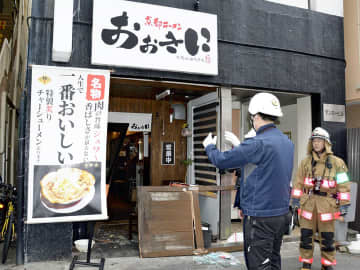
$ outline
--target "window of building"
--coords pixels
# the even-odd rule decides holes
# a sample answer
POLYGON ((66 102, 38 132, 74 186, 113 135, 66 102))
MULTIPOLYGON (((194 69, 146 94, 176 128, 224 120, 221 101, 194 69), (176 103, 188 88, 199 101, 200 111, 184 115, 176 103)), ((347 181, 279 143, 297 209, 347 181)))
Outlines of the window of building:
POLYGON ((337 16, 343 17, 343 0, 266 0, 264 1, 272 2, 285 5, 308 9, 319 12, 337 16))
POLYGON ((310 0, 310 8, 311 10, 337 16, 343 17, 343 0, 330 0, 332 1, 326 0, 310 0))
POLYGON ((267 0, 267 1, 281 4, 286 5, 297 7, 301 8, 308 9, 308 0, 267 0))

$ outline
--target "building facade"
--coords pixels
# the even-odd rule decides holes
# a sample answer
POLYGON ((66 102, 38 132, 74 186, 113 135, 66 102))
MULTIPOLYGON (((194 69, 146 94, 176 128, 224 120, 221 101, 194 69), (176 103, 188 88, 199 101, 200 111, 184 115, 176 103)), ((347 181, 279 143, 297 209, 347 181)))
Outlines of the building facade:
MULTIPOLYGON (((358 144, 360 132, 360 122, 358 118, 360 111, 360 81, 359 77, 360 71, 360 24, 359 26, 360 18, 360 1, 354 0, 344 1, 344 40, 345 48, 346 70, 345 74, 346 82, 346 119, 347 117, 346 125, 348 129, 348 154, 349 164, 352 180, 359 183, 360 174, 359 165, 359 153, 360 149, 358 144)), ((360 225, 360 203, 357 199, 356 217, 354 222, 350 224, 351 228, 359 231, 360 225)), ((359 186, 358 184, 358 195, 359 193, 359 186)))
MULTIPOLYGON (((71 45, 69 60, 53 61, 54 54, 52 37, 56 27, 54 19, 54 7, 56 0, 33 0, 29 25, 28 55, 27 60, 29 74, 33 65, 40 65, 111 69, 109 112, 152 113, 151 144, 149 159, 150 165, 144 180, 148 185, 161 185, 172 179, 178 180, 185 177, 186 167, 180 165, 181 161, 188 158, 196 160, 198 155, 196 149, 190 146, 197 140, 195 135, 186 138, 181 135, 183 124, 196 122, 192 108, 200 108, 212 101, 212 93, 222 114, 217 117, 216 131, 221 133, 225 130, 231 129, 241 137, 248 131, 246 107, 251 96, 260 91, 268 91, 279 96, 285 115, 279 126, 293 141, 296 147, 295 168, 306 152, 306 143, 312 129, 317 126, 321 126, 330 131, 335 153, 346 160, 346 130, 345 121, 341 118, 332 118, 331 110, 340 110, 345 104, 345 67, 343 34, 343 18, 302 8, 283 5, 261 0, 200 1, 188 0, 156 0, 128 1, 133 3, 157 5, 169 8, 176 8, 180 15, 189 11, 217 15, 217 74, 205 75, 200 72, 167 71, 145 68, 138 68, 115 65, 95 64, 91 60, 94 52, 92 32, 95 26, 93 15, 96 0, 83 1, 73 0, 71 43, 64 37, 63 43, 71 45), (176 146, 175 165, 166 168, 158 161, 163 140, 173 140, 176 146), (169 117, 175 103, 187 107, 187 118, 180 118, 173 122, 169 117), (167 89, 172 89, 171 99, 159 100, 156 96, 167 89)), ((25 224, 24 229, 23 250, 25 262, 67 258, 71 256, 73 227, 71 223, 49 223, 47 224, 25 224)), ((213 204, 219 209, 214 220, 210 220, 216 235, 220 238, 226 238, 229 233, 229 224, 232 217, 231 208, 231 197, 224 195, 212 195, 203 199, 204 210, 213 204)), ((194 164, 189 167, 186 181, 190 184, 231 184, 231 177, 214 172, 210 174, 202 173, 194 164)), ((25 174, 27 176, 29 155, 25 150, 25 174)), ((30 122, 29 116, 26 120, 26 134, 29 134, 30 122)), ((29 75, 26 84, 31 94, 31 83, 29 75)), ((24 182, 24 190, 27 190, 28 178, 24 182)), ((226 149, 225 143, 220 143, 220 148, 226 149)), ((119 10, 119 16, 123 13, 119 10)))
POLYGON ((27 51, 27 28, 26 19, 29 15, 31 7, 27 1, 1 1, 0 10, 0 67, 0 83, 1 87, 0 94, 0 174, 6 183, 16 184, 16 173, 17 141, 18 129, 17 120, 19 111, 21 95, 25 83, 27 51))
POLYGON ((359 77, 360 71, 360 59, 359 55, 360 43, 360 30, 359 26, 360 6, 359 1, 356 0, 344 1, 344 30, 345 46, 346 68, 346 96, 347 118, 347 128, 360 128, 360 122, 357 116, 360 111, 360 81, 359 77))

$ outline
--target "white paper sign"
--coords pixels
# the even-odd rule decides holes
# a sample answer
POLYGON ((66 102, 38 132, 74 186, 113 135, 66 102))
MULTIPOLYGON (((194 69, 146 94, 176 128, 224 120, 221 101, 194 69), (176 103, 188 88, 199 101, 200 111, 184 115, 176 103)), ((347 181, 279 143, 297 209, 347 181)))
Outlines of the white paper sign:
POLYGON ((217 20, 217 15, 141 3, 119 0, 94 0, 93 11, 92 57, 91 64, 171 71, 212 75, 218 75, 217 20))
POLYGON ((345 123, 345 106, 343 105, 327 104, 323 104, 324 121, 336 122, 340 122, 345 123))
POLYGON ((151 132, 152 114, 142 113, 137 113, 115 112, 109 112, 108 118, 108 122, 111 123, 129 123, 128 131, 148 132, 151 132))
POLYGON ((107 219, 105 188, 107 119, 108 115, 109 71, 45 66, 32 66, 31 108, 30 131, 28 207, 27 223, 41 223, 73 221, 107 219))

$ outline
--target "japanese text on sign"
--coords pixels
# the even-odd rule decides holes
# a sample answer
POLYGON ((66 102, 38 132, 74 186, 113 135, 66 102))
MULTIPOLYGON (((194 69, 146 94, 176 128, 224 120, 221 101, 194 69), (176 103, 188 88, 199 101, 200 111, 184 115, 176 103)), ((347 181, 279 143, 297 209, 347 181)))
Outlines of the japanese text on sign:
POLYGON ((173 142, 163 142, 162 145, 162 165, 175 165, 175 143, 173 142))
POLYGON ((336 122, 340 122, 345 123, 345 107, 344 105, 328 104, 323 104, 324 121, 336 122))
MULTIPOLYGON (((133 26, 134 31, 130 31, 126 30, 128 25, 128 17, 127 12, 123 12, 121 16, 111 18, 111 23, 117 29, 102 29, 101 35, 103 42, 109 45, 113 45, 120 49, 134 49, 138 44, 141 53, 146 53, 153 54, 157 53, 158 49, 164 46, 168 52, 172 54, 177 54, 177 49, 180 45, 184 44, 187 52, 189 56, 195 56, 198 54, 200 47, 203 52, 209 52, 210 48, 209 44, 211 37, 211 33, 207 28, 203 27, 200 32, 204 40, 202 44, 198 44, 199 36, 196 30, 189 28, 186 29, 184 37, 177 38, 172 30, 169 30, 161 40, 154 38, 149 34, 140 41, 135 31, 140 31, 141 27, 141 23, 135 22, 133 26), (126 38, 119 44, 117 44, 122 34, 126 38)), ((163 25, 163 22, 155 18, 153 23, 157 27, 163 25)), ((176 30, 181 30, 180 24, 173 24, 176 30)), ((164 22, 165 28, 168 29, 168 22, 164 22)), ((147 20, 151 19, 151 16, 146 16, 147 20)), ((145 25, 149 24, 148 20, 145 25)))
POLYGON ((94 64, 102 64, 163 70, 187 72, 217 75, 217 19, 216 15, 140 3, 117 0, 94 0, 92 62, 94 64))
POLYGON ((106 149, 108 106, 109 71, 59 67, 40 66, 32 65, 32 72, 29 151, 29 156, 34 158, 29 159, 28 211, 27 222, 32 223, 55 222, 103 219, 107 218, 105 191, 106 149), (83 178, 83 172, 88 173, 87 182, 89 186, 86 190, 88 195, 80 198, 82 203, 73 206, 62 205, 60 211, 54 203, 53 196, 46 189, 52 182, 63 201, 65 201, 73 195, 72 183, 78 188, 79 184, 73 182, 83 178), (87 208, 86 215, 76 213, 83 208, 87 208), (62 172, 59 177, 53 177, 58 171, 62 172), (81 170, 82 177, 77 176, 81 170), (71 215, 63 216, 64 212, 71 215))

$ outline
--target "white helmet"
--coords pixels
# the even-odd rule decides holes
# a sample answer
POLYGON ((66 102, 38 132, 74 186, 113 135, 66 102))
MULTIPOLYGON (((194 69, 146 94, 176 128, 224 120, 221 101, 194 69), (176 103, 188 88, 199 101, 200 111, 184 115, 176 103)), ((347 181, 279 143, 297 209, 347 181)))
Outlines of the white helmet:
POLYGON ((248 110, 251 115, 256 115, 254 114, 261 113, 277 117, 282 117, 283 115, 278 98, 274 95, 269 93, 258 93, 251 98, 249 105, 248 110))
POLYGON ((324 129, 320 127, 316 127, 313 131, 311 135, 310 139, 317 138, 323 139, 327 141, 330 145, 331 144, 330 137, 329 133, 324 129))

